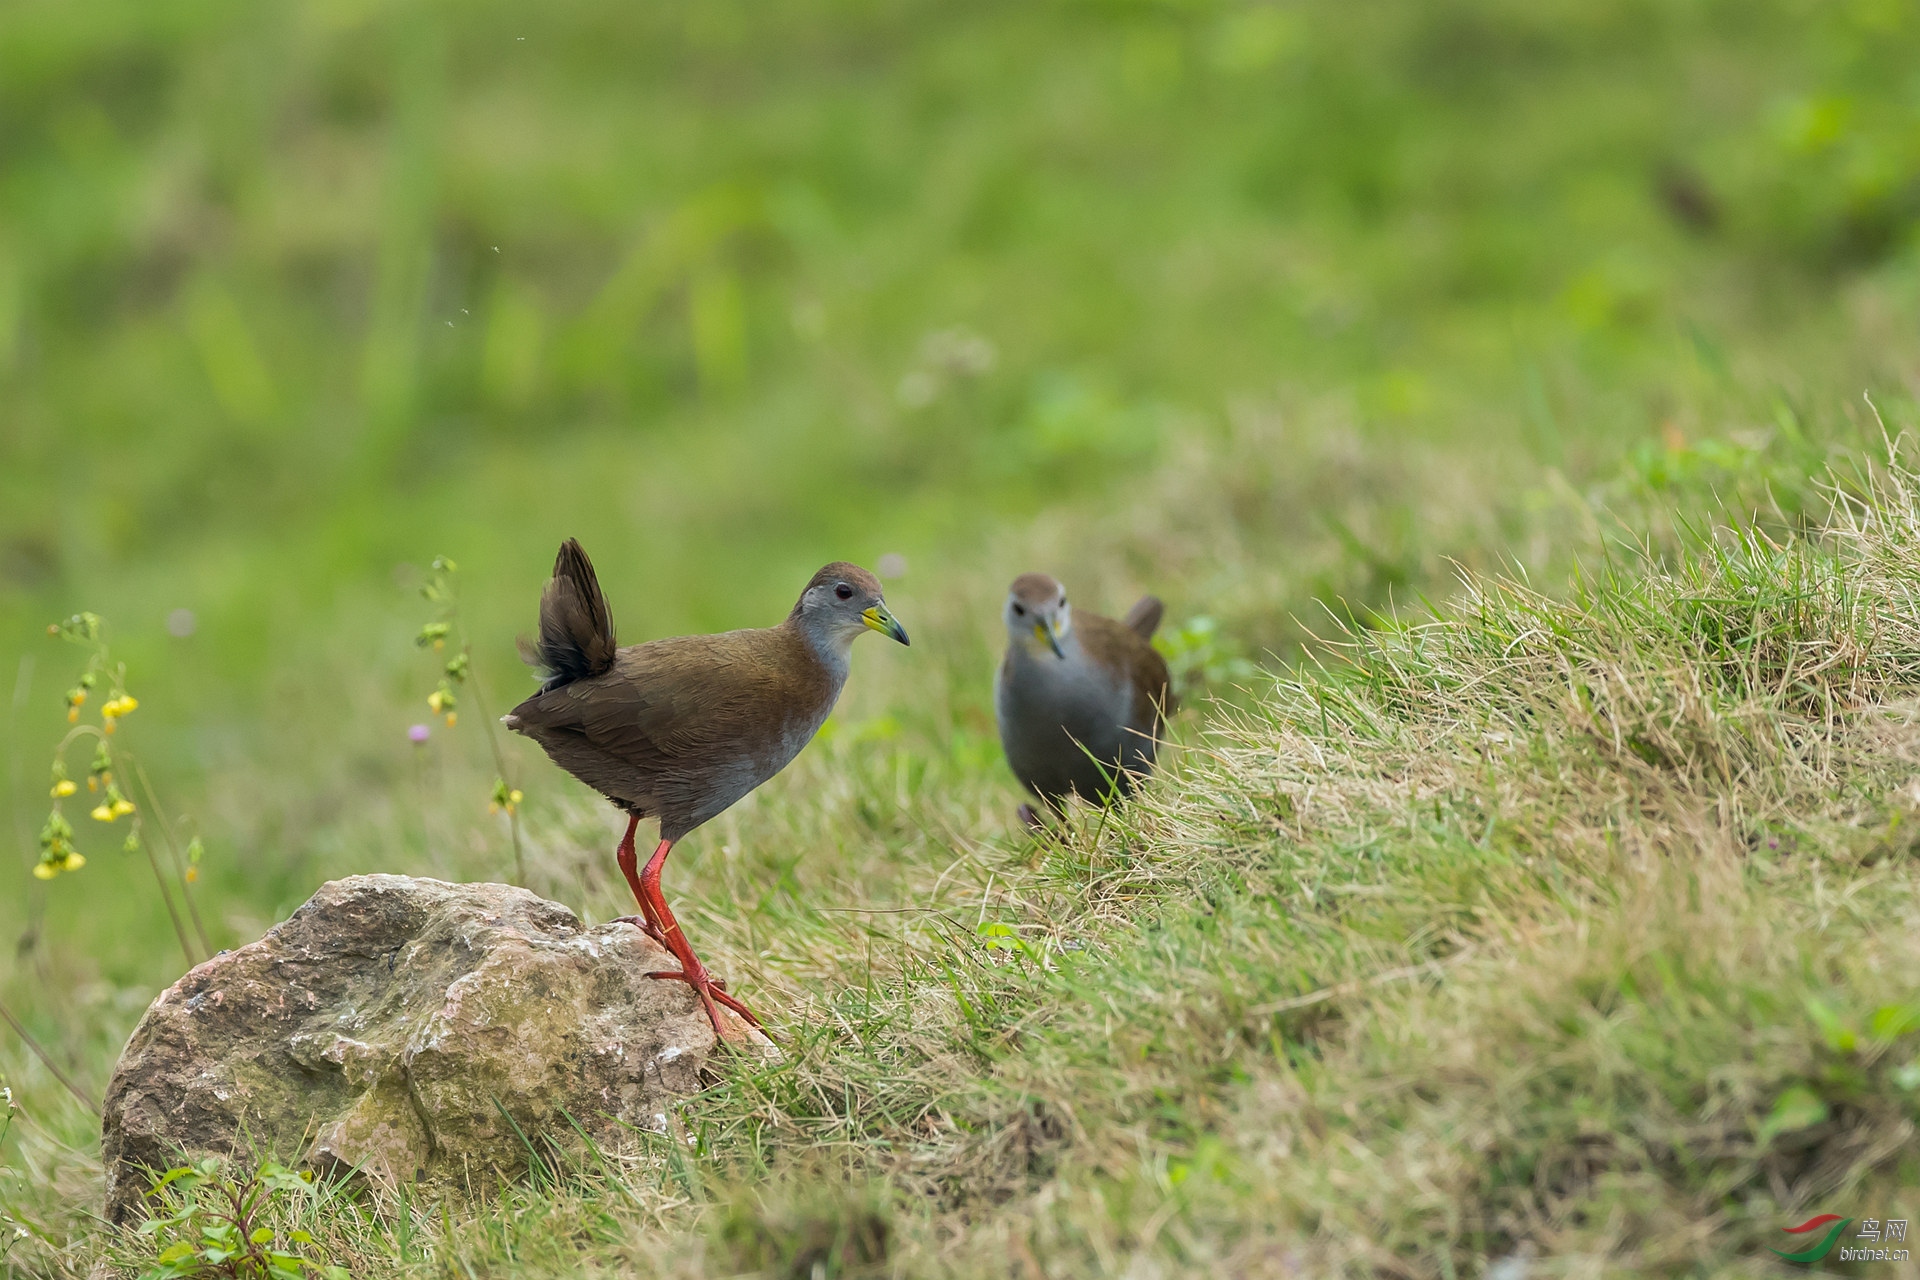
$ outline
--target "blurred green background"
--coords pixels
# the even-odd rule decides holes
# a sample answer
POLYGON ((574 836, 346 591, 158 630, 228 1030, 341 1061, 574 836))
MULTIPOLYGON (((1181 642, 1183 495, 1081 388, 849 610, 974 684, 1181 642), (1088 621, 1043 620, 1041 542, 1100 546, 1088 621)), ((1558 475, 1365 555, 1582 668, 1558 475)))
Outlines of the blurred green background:
MULTIPOLYGON (((461 561, 476 662, 496 705, 527 688, 512 654, 560 537, 578 535, 597 556, 626 639, 775 621, 819 562, 904 554, 900 616, 942 620, 960 726, 985 743, 993 592, 1016 570, 1098 559, 1137 494, 1185 450, 1227 447, 1246 414, 1335 419, 1354 457, 1450 457, 1489 482, 1467 490, 1478 540, 1455 546, 1423 511, 1423 476, 1328 463, 1245 527, 1250 557, 1286 567, 1309 538, 1332 550, 1226 620, 1246 654, 1285 653, 1297 611, 1445 585, 1444 555, 1509 555, 1545 478, 1599 485, 1626 468, 1657 482, 1702 439, 1860 430, 1864 388, 1899 422, 1920 366, 1920 11, 1902 0, 1297 0, 1291 3, 731 3, 138 0, 0 0, 0 690, 7 716, 3 831, 17 854, 0 910, 9 940, 50 909, 50 935, 88 939, 65 963, 137 986, 178 972, 140 874, 107 856, 43 889, 27 879, 74 653, 46 638, 45 624, 83 607, 104 613, 144 708, 130 724, 164 791, 207 820, 211 913, 225 943, 305 898, 328 824, 412 794, 406 731, 433 679, 409 641, 426 611, 408 587, 437 552, 461 561), (985 605, 975 634, 941 600, 985 605), (1318 511, 1359 502, 1371 525, 1318 511)), ((1186 571, 1155 582, 1180 617, 1221 609, 1186 571)), ((1235 500, 1252 505, 1297 459, 1275 444, 1235 500)), ((392 850, 362 844, 327 869, 408 869, 392 850)))

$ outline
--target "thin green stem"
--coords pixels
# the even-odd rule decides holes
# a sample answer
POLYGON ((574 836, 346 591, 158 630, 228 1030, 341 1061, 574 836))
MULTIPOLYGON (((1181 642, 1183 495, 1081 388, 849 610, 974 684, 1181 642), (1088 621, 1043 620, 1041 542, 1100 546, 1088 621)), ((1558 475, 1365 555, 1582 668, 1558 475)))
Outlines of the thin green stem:
MULTIPOLYGON (((465 640, 463 632, 462 654, 468 658, 469 678, 476 706, 480 713, 498 776, 512 788, 512 781, 508 777, 505 757, 498 735, 496 724, 487 706, 480 682, 471 669, 471 644, 465 640)), ((526 880, 523 849, 517 815, 517 806, 509 805, 508 814, 515 861, 515 884, 524 885, 526 880)))
MULTIPOLYGON (((212 955, 211 943, 187 885, 183 858, 147 775, 133 753, 123 750, 115 753, 126 762, 145 794, 145 804, 153 814, 175 864, 175 870, 180 879, 182 895, 205 955, 212 955)), ((184 923, 167 884, 164 873, 149 841, 139 840, 189 967, 198 963, 184 923)), ((56 749, 56 759, 63 762, 66 750, 80 737, 91 736, 106 744, 108 736, 103 727, 78 723, 64 735, 56 749)), ((95 641, 86 672, 106 672, 108 652, 104 641, 95 641)), ((110 677, 111 687, 124 690, 125 663, 115 664, 110 677)))
POLYGON ((422 744, 414 746, 414 774, 418 801, 417 806, 422 851, 431 862, 433 843, 429 818, 430 796, 428 789, 428 774, 427 747, 422 744))
MULTIPOLYGON (((185 926, 169 892, 164 875, 148 841, 140 841, 145 853, 189 968, 199 962, 195 957, 185 926)), ((62 756, 76 738, 91 735, 106 742, 107 736, 99 727, 82 724, 69 730, 56 749, 57 758, 62 756)), ((152 802, 152 793, 149 785, 147 798, 152 802)), ((123 751, 122 756, 131 756, 123 751)))
POLYGON ((154 817, 169 850, 181 888, 181 893, 204 954, 211 957, 213 950, 209 935, 197 910, 186 869, 188 864, 163 807, 159 803, 154 789, 142 763, 130 753, 124 751, 122 755, 131 766, 145 795, 149 811, 154 817))
POLYGON ((189 968, 200 963, 194 953, 185 927, 167 886, 163 872, 153 852, 151 842, 142 840, 140 844, 152 870, 158 887, 189 968))
POLYGON ((102 730, 97 726, 89 724, 78 724, 72 728, 65 734, 56 748, 56 755, 62 756, 75 739, 85 736, 92 736, 103 740, 107 737, 102 730))
POLYGON ((101 1114, 100 1107, 87 1096, 62 1070, 43 1046, 30 1034, 22 1023, 4 1004, 0 1002, 0 1019, 5 1021, 55 1078, 77 1100, 97 1117, 101 1114))

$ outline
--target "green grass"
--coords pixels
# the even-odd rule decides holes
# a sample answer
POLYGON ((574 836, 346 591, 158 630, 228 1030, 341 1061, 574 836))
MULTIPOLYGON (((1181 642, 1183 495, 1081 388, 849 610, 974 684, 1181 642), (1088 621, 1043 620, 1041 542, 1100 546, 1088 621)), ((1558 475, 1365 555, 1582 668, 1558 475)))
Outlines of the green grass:
MULTIPOLYGON (((617 1154, 473 1205, 369 1195, 306 1224, 355 1275, 1468 1274, 1525 1254, 1538 1274, 1753 1274, 1785 1221, 1819 1212, 1917 1218, 1913 743, 1915 500, 1885 438, 1914 428, 1920 299, 1915 15, 1899 4, 1386 3, 732 4, 94 4, 0 0, 0 759, 0 827, 19 852, 17 891, 0 889, 0 996, 93 1097, 139 1012, 182 965, 144 866, 85 829, 86 869, 46 884, 28 878, 72 656, 43 627, 82 608, 103 612, 142 704, 119 737, 208 840, 198 901, 217 946, 249 941, 333 875, 375 870, 499 879, 513 865, 474 714, 418 752, 404 740, 435 681, 411 584, 436 553, 459 559, 479 680, 496 706, 527 688, 512 653, 558 539, 578 534, 597 556, 626 639, 772 621, 818 562, 907 555, 887 594, 915 647, 867 646, 825 740, 675 855, 667 888, 706 954, 789 1038, 787 1067, 725 1070, 677 1116, 691 1142, 617 1154), (1178 762, 1136 807, 1042 846, 1018 833, 987 697, 1005 581, 1042 566, 1112 612, 1145 588, 1166 596, 1189 689, 1178 762)), ((7 1031, 0 1066, 24 1109, 0 1143, 0 1211, 29 1228, 0 1270, 64 1278, 140 1253, 100 1227, 97 1127, 7 1031)), ((516 742, 533 888, 599 919, 624 912, 610 812, 516 742)))
MULTIPOLYGON (((1037 843, 1009 831, 1006 790, 942 687, 900 664, 867 664, 857 715, 767 789, 718 821, 677 868, 687 921, 718 966, 777 1018, 790 1058, 778 1068, 726 1067, 676 1114, 676 1138, 496 1189, 474 1204, 369 1191, 356 1209, 305 1218, 327 1256, 361 1274, 812 1274, 1104 1274, 1149 1265, 1169 1274, 1473 1273, 1518 1251, 1566 1273, 1753 1274, 1783 1225, 1820 1211, 1913 1217, 1920 1096, 1920 801, 1911 782, 1920 676, 1920 504, 1912 472, 1860 463, 1800 538, 1746 523, 1680 539, 1662 564, 1615 549, 1563 594, 1476 576, 1438 615, 1339 641, 1323 660, 1190 724, 1181 763, 1137 807, 1037 843)), ((39 1081, 17 1137, 7 1211, 71 1245, 60 1259, 24 1247, 35 1273, 80 1274, 109 1241, 72 1197, 98 1193, 86 1117, 39 1081)), ((536 807, 536 887, 604 915, 620 909, 604 811, 584 800, 536 807)), ((413 869, 460 873, 476 855, 411 845, 413 869)), ((407 827, 371 810, 340 837, 391 841, 407 827)))

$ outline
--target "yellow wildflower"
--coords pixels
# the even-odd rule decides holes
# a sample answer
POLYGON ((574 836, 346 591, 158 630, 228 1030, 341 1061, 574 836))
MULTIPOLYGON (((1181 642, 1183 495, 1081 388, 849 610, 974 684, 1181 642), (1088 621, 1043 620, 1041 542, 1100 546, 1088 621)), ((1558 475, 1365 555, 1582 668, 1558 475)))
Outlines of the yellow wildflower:
POLYGON ((198 868, 195 866, 190 866, 186 869, 185 876, 185 881, 190 884, 198 882, 199 876, 198 868))
POLYGON ((77 706, 71 706, 67 716, 68 723, 77 723, 79 716, 79 710, 77 706))
POLYGON ((114 808, 111 804, 104 802, 92 809, 90 816, 97 821, 112 823, 117 816, 114 808))
POLYGON ((86 860, 76 848, 69 848, 65 854, 43 858, 33 866, 33 876, 44 881, 49 881, 64 871, 77 871, 86 865, 86 860))
POLYGON ((445 724, 449 727, 453 727, 457 721, 457 713, 453 712, 448 712, 445 717, 445 724))
POLYGON ((510 801, 513 806, 519 805, 523 799, 523 792, 518 789, 510 791, 510 801))
POLYGON ((69 779, 62 778, 55 783, 51 789, 51 795, 55 798, 63 798, 75 794, 77 788, 75 783, 69 779))
POLYGON ((432 711, 438 714, 447 700, 442 691, 437 690, 429 695, 428 704, 432 711))
POLYGON ((109 718, 104 718, 102 725, 102 731, 108 735, 112 735, 116 729, 116 720, 109 718))
POLYGON ((97 791, 99 786, 99 779, 100 775, 89 776, 87 781, 88 789, 91 793, 97 791))
POLYGON ((112 814, 116 817, 135 812, 135 804, 123 798, 113 801, 111 808, 112 814))

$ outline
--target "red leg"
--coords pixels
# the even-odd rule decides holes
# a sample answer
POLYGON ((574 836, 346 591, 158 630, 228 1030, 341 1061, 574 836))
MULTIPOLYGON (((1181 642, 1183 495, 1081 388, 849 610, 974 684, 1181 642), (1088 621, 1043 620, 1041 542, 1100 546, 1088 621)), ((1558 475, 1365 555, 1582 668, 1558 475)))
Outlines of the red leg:
POLYGON ((634 839, 639 817, 630 816, 625 834, 617 850, 617 862, 641 908, 642 915, 621 917, 615 921, 632 924, 652 939, 665 945, 665 938, 651 903, 645 894, 638 873, 637 856, 634 839))
MULTIPOLYGON (((763 1026, 749 1008, 725 990, 725 980, 708 974, 708 979, 712 998, 738 1013, 757 1028, 763 1026)), ((648 978, 666 980, 686 980, 684 973, 677 971, 658 971, 648 973, 648 978)))
POLYGON ((662 839, 640 875, 640 885, 644 900, 650 900, 651 914, 660 924, 664 943, 682 965, 680 972, 650 972, 649 978, 683 980, 694 988, 708 1014, 717 1035, 724 1040, 732 1037, 719 1016, 716 1000, 738 1013, 756 1027, 760 1026, 759 1020, 739 1001, 725 992, 721 984, 712 978, 695 954, 660 890, 660 875, 673 842, 662 839))

